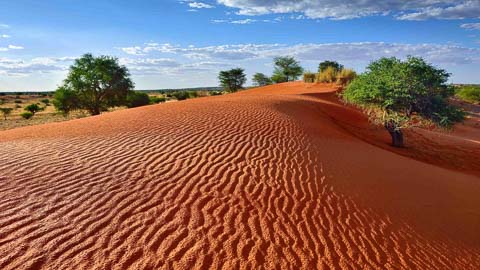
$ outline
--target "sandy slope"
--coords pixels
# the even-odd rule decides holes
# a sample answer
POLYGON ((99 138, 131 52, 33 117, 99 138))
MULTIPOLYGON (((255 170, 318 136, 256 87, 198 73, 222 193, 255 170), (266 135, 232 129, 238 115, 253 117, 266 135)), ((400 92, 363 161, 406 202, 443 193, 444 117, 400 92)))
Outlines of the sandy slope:
MULTIPOLYGON (((480 180, 478 176, 446 169, 409 158, 368 143, 353 135, 345 123, 349 111, 332 101, 331 87, 294 83, 261 88, 225 96, 204 98, 121 111, 83 119, 0 132, 0 269, 275 269, 308 269, 323 268, 370 269, 480 269, 480 180)), ((350 116, 350 127, 364 123, 362 116, 350 116)), ((478 149, 472 146, 470 159, 474 159, 478 149)))

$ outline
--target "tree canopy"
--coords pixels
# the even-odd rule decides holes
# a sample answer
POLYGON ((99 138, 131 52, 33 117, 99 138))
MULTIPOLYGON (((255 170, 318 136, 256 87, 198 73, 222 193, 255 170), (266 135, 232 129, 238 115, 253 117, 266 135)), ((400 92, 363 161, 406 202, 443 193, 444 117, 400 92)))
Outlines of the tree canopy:
POLYGON ((262 73, 255 73, 252 79, 254 85, 259 86, 263 86, 272 84, 272 80, 269 77, 262 73))
POLYGON ((85 54, 80 58, 75 60, 75 62, 70 68, 69 73, 62 86, 57 89, 61 94, 57 94, 55 102, 57 109, 69 109, 74 108, 87 110, 91 115, 96 115, 114 106, 125 105, 126 98, 128 94, 133 88, 134 84, 129 77, 130 75, 127 68, 119 64, 117 58, 106 56, 95 57, 91 54, 85 54), (72 100, 66 101, 57 99, 62 98, 71 98, 72 100))
POLYGON ((278 57, 274 58, 274 66, 275 64, 274 74, 271 79, 276 82, 283 82, 294 81, 298 79, 303 73, 303 69, 295 58, 286 56, 288 57, 278 57))
POLYGON ((332 67, 335 71, 336 72, 337 72, 341 71, 344 67, 344 66, 335 61, 332 61, 328 60, 320 63, 319 66, 318 71, 320 72, 324 72, 328 67, 332 67))
POLYGON ((427 63, 421 58, 409 57, 405 62, 395 58, 382 58, 370 64, 367 68, 365 73, 357 77, 347 88, 343 93, 343 97, 346 101, 368 107, 377 108, 379 113, 374 113, 370 115, 375 121, 383 123, 392 136, 392 143, 397 146, 403 146, 403 138, 401 134, 401 129, 412 125, 411 118, 417 115, 424 119, 430 120, 439 126, 448 127, 454 123, 463 120, 464 116, 463 112, 448 103, 448 98, 454 94, 454 88, 447 83, 450 74, 427 63), (401 141, 395 142, 394 135, 401 141))
POLYGON ((231 92, 235 92, 243 88, 243 86, 246 82, 246 76, 244 72, 244 69, 239 68, 235 68, 230 70, 220 72, 218 78, 221 84, 225 89, 226 90, 231 92))

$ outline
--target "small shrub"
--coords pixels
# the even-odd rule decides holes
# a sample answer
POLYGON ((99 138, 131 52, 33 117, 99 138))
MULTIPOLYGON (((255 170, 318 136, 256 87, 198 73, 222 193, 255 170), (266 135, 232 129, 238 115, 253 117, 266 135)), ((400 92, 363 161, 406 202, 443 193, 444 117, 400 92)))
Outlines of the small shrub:
POLYGON ((471 102, 474 103, 480 103, 480 86, 463 86, 462 85, 456 94, 458 97, 465 101, 471 102))
POLYGON ((50 104, 50 100, 48 99, 43 99, 40 101, 46 105, 44 106, 49 106, 50 104))
POLYGON ((216 96, 221 95, 224 93, 220 91, 212 91, 211 94, 212 96, 216 96))
POLYGON ((150 99, 150 103, 153 104, 163 103, 166 102, 166 98, 164 97, 154 96, 150 96, 149 99, 150 99))
POLYGON ((18 109, 22 108, 22 106, 18 104, 17 105, 16 103, 15 108, 18 109))
POLYGON ((27 119, 27 120, 32 118, 34 115, 33 113, 26 111, 28 112, 22 112, 24 113, 20 114, 22 118, 27 119))
POLYGON ((13 109, 11 108, 0 108, 0 112, 3 114, 4 118, 4 120, 7 120, 7 116, 10 115, 13 109))
POLYGON ((137 107, 148 105, 150 104, 150 99, 148 95, 148 94, 140 92, 133 91, 129 91, 129 92, 126 99, 126 105, 128 108, 132 108, 137 107))
POLYGON ((322 72, 326 70, 328 67, 332 67, 333 68, 338 72, 342 70, 344 66, 335 61, 334 61, 326 60, 328 61, 324 61, 319 64, 318 72, 322 72))
POLYGON ((316 74, 311 72, 305 72, 303 75, 303 81, 306 83, 314 83, 316 78, 316 74))
POLYGON ((180 92, 176 92, 172 94, 173 98, 174 96, 178 101, 185 100, 189 98, 189 93, 185 91, 178 91, 180 92))
POLYGON ((197 98, 198 96, 198 92, 196 91, 188 91, 188 94, 189 98, 197 98))
POLYGON ((18 104, 22 103, 22 100, 18 100, 18 99, 13 102, 17 104, 18 104))
POLYGON ((42 111, 45 109, 41 107, 37 104, 31 104, 27 106, 24 109, 24 110, 29 112, 32 113, 32 116, 36 114, 37 112, 42 111))
POLYGON ((324 83, 331 83, 336 82, 337 78, 337 73, 336 69, 330 66, 323 71, 317 74, 317 82, 324 83))
POLYGON ((344 86, 348 85, 349 83, 355 79, 357 75, 355 71, 351 69, 342 69, 337 75, 337 84, 344 86))

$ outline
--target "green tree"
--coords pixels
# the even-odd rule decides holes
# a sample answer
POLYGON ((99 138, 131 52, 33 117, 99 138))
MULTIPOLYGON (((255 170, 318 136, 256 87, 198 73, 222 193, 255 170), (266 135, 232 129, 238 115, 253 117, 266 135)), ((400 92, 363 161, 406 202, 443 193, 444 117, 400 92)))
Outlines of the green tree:
POLYGON ((335 61, 326 60, 328 61, 324 61, 319 64, 318 72, 323 72, 329 67, 331 67, 337 72, 341 71, 344 67, 344 66, 335 61))
POLYGON ((78 96, 76 92, 73 90, 64 86, 60 86, 55 92, 53 98, 53 104, 56 109, 57 110, 63 113, 66 117, 71 111, 76 110, 81 108, 80 101, 78 96))
POLYGON ((128 94, 133 88, 134 84, 129 77, 130 75, 127 68, 119 64, 117 58, 106 56, 95 57, 91 54, 85 54, 80 58, 75 60, 75 63, 71 67, 68 75, 63 84, 59 89, 66 89, 75 93, 77 103, 74 107, 87 110, 91 115, 97 115, 106 110, 110 107, 124 105, 128 94))
POLYGON ((285 82, 298 80, 296 79, 303 74, 303 69, 295 58, 291 57, 275 57, 274 60, 275 69, 274 70, 274 74, 271 79, 278 82, 285 80, 285 82))
POLYGON ((243 69, 239 68, 235 68, 230 70, 220 72, 218 78, 221 84, 227 91, 234 92, 239 91, 237 90, 242 89, 247 79, 243 69))
POLYGON ((0 112, 3 114, 4 118, 4 120, 7 120, 7 116, 9 116, 13 110, 13 108, 0 108, 0 112))
POLYGON ((129 92, 127 95, 126 101, 126 105, 128 108, 132 108, 137 107, 148 105, 150 104, 150 99, 148 95, 148 94, 140 92, 133 91, 129 91, 129 92))
POLYGON ((448 98, 454 94, 453 87, 447 84, 450 74, 427 63, 421 58, 409 57, 405 62, 395 58, 383 58, 370 64, 365 72, 352 81, 343 93, 343 98, 348 102, 370 109, 369 115, 375 122, 383 124, 392 137, 392 146, 403 147, 403 136, 402 129, 413 126, 412 116, 421 116, 418 120, 427 119, 442 127, 450 127, 453 123, 464 120, 464 112, 448 103, 448 98))
POLYGON ((255 73, 252 79, 254 85, 259 86, 263 86, 272 84, 272 80, 269 77, 262 73, 255 73))
POLYGON ((24 110, 29 112, 33 114, 31 115, 34 116, 37 112, 42 111, 45 109, 39 106, 40 105, 33 103, 35 104, 31 104, 25 107, 24 110))
POLYGON ((287 78, 284 74, 278 73, 274 73, 271 78, 272 82, 276 83, 280 83, 287 82, 287 78))

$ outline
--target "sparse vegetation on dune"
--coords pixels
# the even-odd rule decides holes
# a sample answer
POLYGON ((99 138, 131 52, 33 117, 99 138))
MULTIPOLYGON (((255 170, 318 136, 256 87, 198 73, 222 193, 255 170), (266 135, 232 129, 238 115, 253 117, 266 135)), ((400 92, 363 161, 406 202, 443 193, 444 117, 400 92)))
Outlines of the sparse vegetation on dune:
POLYGON ((274 75, 272 76, 272 80, 278 83, 281 82, 285 82, 294 81, 298 79, 303 73, 303 69, 298 61, 293 57, 285 56, 287 57, 274 57, 274 75))
POLYGON ((236 68, 229 70, 225 71, 221 71, 218 76, 220 83, 225 90, 231 92, 235 92, 243 88, 243 86, 246 82, 246 76, 243 69, 241 68, 236 68))
POLYGON ((255 73, 252 79, 253 84, 256 86, 263 86, 272 84, 272 80, 269 77, 262 73, 255 73))
POLYGON ((311 72, 305 72, 303 75, 303 81, 306 83, 314 83, 316 79, 316 74, 311 72))
POLYGON ((330 66, 328 67, 326 67, 326 69, 318 73, 316 78, 316 82, 323 83, 333 83, 337 81, 337 70, 334 68, 330 66))
POLYGON ((395 58, 383 58, 371 63, 364 74, 359 75, 346 89, 342 95, 347 102, 359 105, 367 111, 371 119, 376 123, 384 125, 392 137, 392 145, 399 147, 404 147, 402 129, 421 124, 424 119, 442 127, 450 127, 456 122, 462 121, 464 117, 463 111, 449 104, 448 100, 454 93, 453 87, 446 84, 450 75, 445 70, 439 69, 427 63, 422 58, 410 57, 405 62, 395 58))

